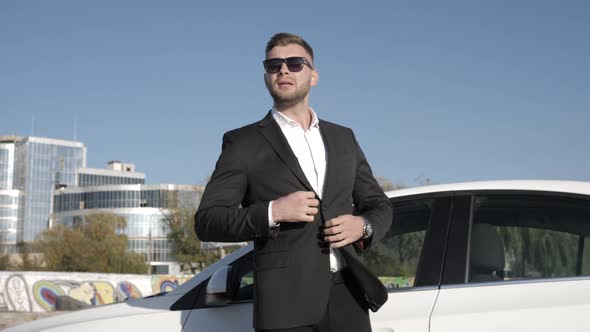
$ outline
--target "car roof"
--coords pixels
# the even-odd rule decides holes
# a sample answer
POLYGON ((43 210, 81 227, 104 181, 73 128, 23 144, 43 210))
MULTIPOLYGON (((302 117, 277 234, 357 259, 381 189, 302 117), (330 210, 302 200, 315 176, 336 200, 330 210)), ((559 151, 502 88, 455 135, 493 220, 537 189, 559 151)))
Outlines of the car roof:
POLYGON ((501 180, 499 181, 490 181, 468 182, 422 186, 389 191, 385 194, 391 198, 418 195, 432 193, 452 192, 463 191, 487 191, 491 190, 524 191, 532 191, 555 192, 574 194, 590 195, 590 182, 580 181, 539 180, 501 180))

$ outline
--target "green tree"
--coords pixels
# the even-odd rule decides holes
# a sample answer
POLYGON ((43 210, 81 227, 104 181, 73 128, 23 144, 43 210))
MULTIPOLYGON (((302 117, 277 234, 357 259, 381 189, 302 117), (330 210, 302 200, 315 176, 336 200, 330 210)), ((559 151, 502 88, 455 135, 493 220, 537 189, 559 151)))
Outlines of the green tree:
POLYGON ((4 232, 0 232, 0 270, 9 270, 11 266, 10 262, 10 258, 8 254, 6 253, 5 252, 5 240, 6 236, 4 232))
POLYGON ((42 258, 38 254, 34 253, 34 244, 26 243, 22 242, 17 244, 19 256, 20 260, 14 264, 14 269, 22 271, 40 271, 45 269, 42 258))
MULTIPOLYGON (((374 176, 380 186, 385 192, 393 190, 403 189, 405 188, 412 187, 412 185, 408 186, 403 184, 395 183, 391 181, 387 178, 382 176, 374 176)), ((425 186, 434 184, 431 178, 422 175, 417 177, 413 179, 414 184, 418 186, 425 186)))
POLYGON ((502 240, 507 259, 508 270, 506 275, 510 278, 560 277, 575 276, 579 242, 579 235, 547 229, 508 226, 510 227, 499 227, 499 233, 502 240))
POLYGON ((10 259, 9 255, 2 252, 0 252, 0 271, 3 270, 10 270, 11 268, 10 259))
POLYGON ((126 225, 125 218, 114 214, 104 213, 88 215, 83 222, 71 228, 64 225, 58 225, 43 232, 36 244, 38 251, 43 253, 46 265, 49 270, 56 271, 100 272, 105 273, 137 273, 142 274, 148 272, 148 266, 143 255, 127 251, 127 238, 122 232, 126 225))
POLYGON ((216 261, 221 257, 219 251, 203 251, 201 248, 201 243, 196 236, 194 228, 195 223, 194 218, 195 211, 191 209, 174 209, 164 214, 162 221, 162 227, 167 234, 167 238, 171 244, 171 254, 177 261, 180 265, 181 271, 189 271, 194 275, 200 270, 216 261))
POLYGON ((376 176, 375 178, 380 186, 385 192, 389 191, 394 190, 405 188, 405 186, 397 184, 395 184, 391 181, 385 177, 381 176, 376 176))

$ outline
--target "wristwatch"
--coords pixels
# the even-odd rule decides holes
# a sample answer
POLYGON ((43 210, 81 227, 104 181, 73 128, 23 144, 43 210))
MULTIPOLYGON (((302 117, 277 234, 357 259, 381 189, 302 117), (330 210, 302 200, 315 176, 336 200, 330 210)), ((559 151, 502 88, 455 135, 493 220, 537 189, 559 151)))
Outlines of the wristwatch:
POLYGON ((373 234, 373 229, 371 223, 365 218, 363 218, 364 222, 363 231, 363 239, 367 239, 371 237, 373 234))

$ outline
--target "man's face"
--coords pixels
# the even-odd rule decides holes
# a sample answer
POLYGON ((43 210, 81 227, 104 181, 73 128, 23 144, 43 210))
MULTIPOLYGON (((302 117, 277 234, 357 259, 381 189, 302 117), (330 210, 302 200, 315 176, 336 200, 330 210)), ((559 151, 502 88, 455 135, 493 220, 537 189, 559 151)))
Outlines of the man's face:
MULTIPOLYGON (((303 66, 302 70, 298 72, 291 72, 283 62, 280 72, 271 74, 265 73, 264 79, 266 86, 274 101, 276 106, 287 106, 294 105, 304 100, 308 97, 310 87, 317 85, 318 73, 307 65, 303 66)), ((278 46, 271 49, 267 56, 267 59, 277 58, 304 57, 311 63, 311 56, 306 52, 304 48, 296 44, 291 44, 284 46, 278 46)))

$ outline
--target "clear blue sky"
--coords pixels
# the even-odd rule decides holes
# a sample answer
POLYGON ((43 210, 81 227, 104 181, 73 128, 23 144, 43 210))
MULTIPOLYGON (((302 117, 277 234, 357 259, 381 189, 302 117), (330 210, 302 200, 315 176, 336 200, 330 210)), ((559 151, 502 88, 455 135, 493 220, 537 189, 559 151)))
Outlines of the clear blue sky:
POLYGON ((588 1, 386 1, 375 2, 283 1, 1 1, 0 12, 0 134, 31 135, 34 116, 34 136, 73 139, 76 121, 78 139, 87 145, 89 167, 102 167, 111 159, 134 162, 150 183, 200 183, 211 173, 219 153, 223 132, 261 119, 273 104, 264 86, 262 63, 265 43, 273 33, 284 31, 300 34, 313 45, 321 81, 312 91, 311 104, 322 118, 353 128, 376 174, 405 185, 415 185, 415 177, 429 177, 436 183, 498 179, 561 179, 590 180, 590 6, 588 1))

